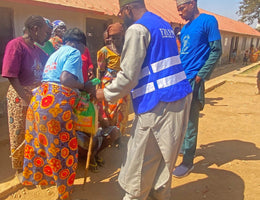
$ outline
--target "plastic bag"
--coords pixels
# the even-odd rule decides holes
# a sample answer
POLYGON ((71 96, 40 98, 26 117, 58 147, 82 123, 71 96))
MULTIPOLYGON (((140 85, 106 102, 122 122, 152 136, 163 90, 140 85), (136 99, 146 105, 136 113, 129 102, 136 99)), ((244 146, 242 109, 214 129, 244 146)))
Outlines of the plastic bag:
POLYGON ((90 95, 85 92, 81 92, 75 102, 74 112, 76 117, 75 122, 75 129, 79 131, 91 134, 95 134, 97 130, 97 109, 95 105, 90 101, 90 95))

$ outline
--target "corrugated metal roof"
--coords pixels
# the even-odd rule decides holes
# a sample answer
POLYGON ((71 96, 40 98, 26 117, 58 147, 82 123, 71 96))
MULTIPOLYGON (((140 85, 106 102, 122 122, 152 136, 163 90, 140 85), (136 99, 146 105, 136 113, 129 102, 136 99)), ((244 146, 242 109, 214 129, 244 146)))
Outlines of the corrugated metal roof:
POLYGON ((260 32, 259 32, 253 28, 246 24, 239 21, 234 20, 220 15, 209 12, 205 10, 200 9, 200 12, 203 13, 211 14, 215 16, 218 21, 220 30, 229 32, 242 34, 249 35, 253 35, 260 36, 260 32))
MULTIPOLYGON (((45 3, 51 5, 55 5, 69 9, 78 9, 84 12, 94 12, 102 14, 113 15, 117 15, 119 9, 118 0, 7 0, 10 1, 14 1, 19 2, 30 3, 34 4, 41 3, 39 4, 45 3)), ((177 9, 175 0, 145 0, 146 4, 148 10, 155 13, 165 19, 166 21, 181 24, 187 23, 179 16, 177 9)), ((257 31, 248 25, 244 23, 237 21, 231 19, 217 14, 212 13, 202 9, 200 9, 200 12, 214 15, 218 21, 220 30, 235 33, 247 35, 251 35, 260 36, 260 32, 257 31)))

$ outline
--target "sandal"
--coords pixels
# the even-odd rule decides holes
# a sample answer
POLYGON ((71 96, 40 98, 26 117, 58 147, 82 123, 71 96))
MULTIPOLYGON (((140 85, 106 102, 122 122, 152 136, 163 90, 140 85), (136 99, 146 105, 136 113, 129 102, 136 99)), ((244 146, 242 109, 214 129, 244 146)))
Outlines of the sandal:
POLYGON ((91 172, 95 173, 99 172, 98 169, 98 164, 96 163, 92 164, 94 163, 89 163, 89 168, 91 172))
POLYGON ((99 164, 97 165, 101 167, 104 166, 105 163, 102 157, 97 156, 95 157, 96 163, 99 164))

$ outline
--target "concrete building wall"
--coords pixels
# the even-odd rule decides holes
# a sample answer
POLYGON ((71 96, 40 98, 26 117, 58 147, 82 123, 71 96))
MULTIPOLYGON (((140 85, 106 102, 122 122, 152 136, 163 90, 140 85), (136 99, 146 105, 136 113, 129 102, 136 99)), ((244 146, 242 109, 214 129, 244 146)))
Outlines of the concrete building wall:
POLYGON ((221 65, 223 63, 225 63, 229 61, 229 54, 230 50, 231 38, 227 33, 221 33, 222 41, 222 55, 220 61, 221 65))
POLYGON ((256 42, 260 40, 259 39, 258 37, 251 36, 238 34, 227 32, 225 32, 221 31, 222 43, 222 50, 223 48, 222 56, 220 62, 221 64, 225 64, 230 62, 230 58, 231 50, 235 48, 236 50, 236 62, 239 62, 243 60, 243 57, 245 50, 249 50, 252 44, 254 45, 254 47, 260 48, 260 42, 256 42), (232 39, 233 37, 233 41, 232 43, 232 39), (236 41, 237 39, 237 43, 236 41))

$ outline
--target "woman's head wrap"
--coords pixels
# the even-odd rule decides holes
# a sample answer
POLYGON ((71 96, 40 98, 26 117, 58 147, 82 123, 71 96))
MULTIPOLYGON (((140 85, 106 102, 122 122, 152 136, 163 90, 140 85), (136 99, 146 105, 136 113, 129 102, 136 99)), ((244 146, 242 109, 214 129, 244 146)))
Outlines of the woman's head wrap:
POLYGON ((62 26, 65 26, 66 28, 66 24, 62 21, 60 20, 56 20, 52 22, 53 28, 53 33, 58 27, 62 26))

